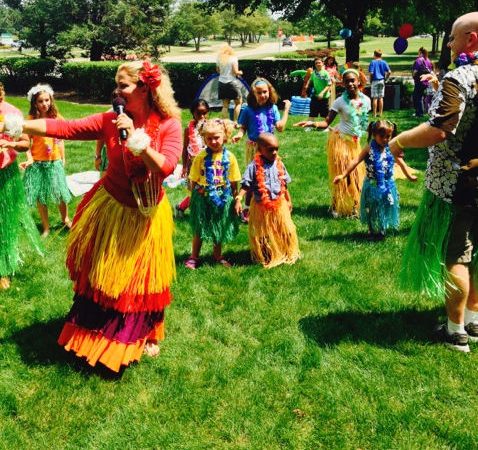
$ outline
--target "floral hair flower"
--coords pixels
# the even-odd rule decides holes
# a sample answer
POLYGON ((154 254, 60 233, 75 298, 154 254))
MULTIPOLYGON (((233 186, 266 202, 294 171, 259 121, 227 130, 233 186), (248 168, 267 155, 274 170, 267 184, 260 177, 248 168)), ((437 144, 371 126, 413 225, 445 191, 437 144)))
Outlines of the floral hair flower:
POLYGON ((152 89, 156 89, 161 83, 161 72, 158 66, 150 63, 149 61, 144 61, 142 69, 139 74, 139 79, 148 86, 152 89))
POLYGON ((42 84, 40 83, 28 90, 27 97, 28 101, 31 102, 33 97, 40 93, 40 92, 44 92, 48 94, 50 97, 54 97, 54 92, 50 85, 46 84, 42 84))

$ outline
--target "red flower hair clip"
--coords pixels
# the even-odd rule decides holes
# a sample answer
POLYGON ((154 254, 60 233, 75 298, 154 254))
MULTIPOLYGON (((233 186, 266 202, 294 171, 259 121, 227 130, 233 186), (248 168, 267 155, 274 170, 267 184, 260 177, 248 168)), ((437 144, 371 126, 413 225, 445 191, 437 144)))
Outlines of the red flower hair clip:
POLYGON ((148 61, 143 61, 143 67, 139 74, 139 79, 148 86, 152 89, 156 89, 161 83, 161 72, 158 66, 152 64, 148 61))

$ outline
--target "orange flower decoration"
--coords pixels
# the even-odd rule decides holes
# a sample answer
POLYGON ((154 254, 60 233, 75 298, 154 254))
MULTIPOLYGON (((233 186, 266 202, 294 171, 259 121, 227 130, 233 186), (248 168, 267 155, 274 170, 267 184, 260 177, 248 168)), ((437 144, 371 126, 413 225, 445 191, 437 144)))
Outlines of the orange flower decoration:
POLYGON ((161 83, 161 72, 158 66, 150 63, 149 61, 144 61, 142 70, 139 74, 139 79, 148 86, 152 89, 156 89, 161 83))
POLYGON ((284 165, 279 156, 276 157, 278 173, 281 186, 281 190, 279 196, 272 200, 269 192, 266 186, 264 163, 259 152, 257 152, 254 159, 256 167, 256 177, 258 190, 261 198, 260 205, 266 209, 271 210, 276 210, 279 206, 281 197, 285 196, 286 186, 285 180, 286 178, 284 165))

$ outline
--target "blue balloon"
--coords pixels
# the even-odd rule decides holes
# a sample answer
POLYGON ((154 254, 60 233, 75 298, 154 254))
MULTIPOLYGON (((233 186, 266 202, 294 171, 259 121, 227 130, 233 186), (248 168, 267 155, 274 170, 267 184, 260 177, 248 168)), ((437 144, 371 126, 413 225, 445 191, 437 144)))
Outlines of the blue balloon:
POLYGON ((344 39, 350 38, 352 34, 352 32, 351 30, 347 28, 344 28, 340 30, 339 35, 344 39))
POLYGON ((397 54, 401 54, 407 49, 408 45, 408 40, 400 37, 395 40, 393 45, 394 49, 397 54))

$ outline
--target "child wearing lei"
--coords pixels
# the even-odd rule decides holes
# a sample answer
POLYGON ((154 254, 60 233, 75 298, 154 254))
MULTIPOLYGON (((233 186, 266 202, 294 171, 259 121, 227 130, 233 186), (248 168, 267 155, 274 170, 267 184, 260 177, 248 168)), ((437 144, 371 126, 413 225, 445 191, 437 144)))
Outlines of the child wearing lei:
MULTIPOLYGON (((57 204, 60 212, 62 222, 67 228, 71 228, 71 221, 68 215, 67 205, 71 199, 71 195, 68 189, 64 170, 65 160, 64 141, 55 138, 39 136, 30 136, 31 145, 27 155, 27 162, 21 164, 21 168, 26 168, 24 180, 28 203, 32 206, 37 205, 43 228, 42 237, 46 237, 50 230, 48 211, 48 204, 57 204)), ((30 102, 30 111, 28 119, 48 118, 53 119, 57 118, 62 119, 57 109, 52 88, 45 84, 38 84, 29 90, 27 97, 30 102)))
MULTIPOLYGON (((291 104, 289 100, 284 100, 284 108, 282 120, 277 105, 279 97, 276 91, 269 81, 263 78, 258 78, 253 81, 247 100, 248 106, 243 109, 239 117, 238 123, 241 128, 233 138, 231 142, 236 143, 240 141, 247 131, 248 139, 246 144, 245 161, 247 165, 251 162, 257 150, 257 139, 260 134, 265 132, 272 133, 276 130, 281 132, 285 129, 291 104)), ((245 217, 247 214, 250 201, 250 197, 246 196, 245 217)))
POLYGON ((195 269, 200 265, 199 256, 203 240, 212 241, 213 245, 213 257, 216 262, 226 267, 232 266, 222 255, 222 244, 230 241, 238 234, 239 219, 234 210, 233 200, 237 192, 241 176, 236 158, 223 144, 229 141, 234 125, 231 121, 219 119, 205 121, 201 133, 207 147, 194 158, 189 176, 192 191, 190 207, 191 211, 190 220, 193 236, 191 256, 185 261, 185 266, 190 269, 195 269))
POLYGON ((326 129, 334 120, 338 113, 341 118, 338 126, 330 130, 327 147, 328 161, 329 183, 332 194, 331 210, 333 217, 344 217, 357 216, 360 200, 361 188, 365 173, 364 167, 360 166, 348 176, 346 182, 337 184, 332 183, 336 176, 344 172, 352 160, 361 153, 360 139, 367 129, 368 123, 368 114, 371 108, 370 99, 359 91, 359 73, 354 69, 348 69, 343 72, 343 81, 345 89, 341 97, 337 98, 332 105, 329 115, 322 121, 317 122, 305 121, 299 122, 294 126, 313 127, 326 129))
MULTIPOLYGON (((184 134, 182 157, 182 162, 183 166, 182 173, 183 178, 188 178, 193 160, 198 153, 206 147, 201 136, 200 131, 207 117, 209 110, 209 105, 207 101, 203 99, 195 99, 191 105, 190 108, 193 118, 185 129, 184 134)), ((188 194, 180 203, 175 206, 175 212, 177 217, 182 217, 187 209, 190 205, 190 197, 188 194)))
POLYGON ((287 186, 291 181, 290 177, 278 153, 279 144, 277 138, 270 133, 261 133, 257 138, 258 150, 253 161, 249 164, 242 178, 241 189, 235 200, 235 209, 238 216, 242 210, 242 198, 249 192, 253 193, 249 223, 249 240, 252 258, 266 268, 270 268, 283 264, 294 264, 300 256, 296 229, 291 217, 292 204, 287 186))
MULTIPOLYGON (((369 227, 369 237, 374 240, 382 240, 385 236, 387 229, 397 230, 399 225, 399 196, 394 179, 394 166, 395 160, 388 145, 389 140, 396 135, 396 125, 386 120, 381 120, 368 124, 369 142, 357 157, 353 159, 344 172, 334 178, 334 184, 339 184, 363 161, 365 162, 366 174, 362 189, 360 207, 360 220, 369 227)), ((416 181, 417 177, 412 174, 401 156, 395 159, 409 181, 416 181)))

